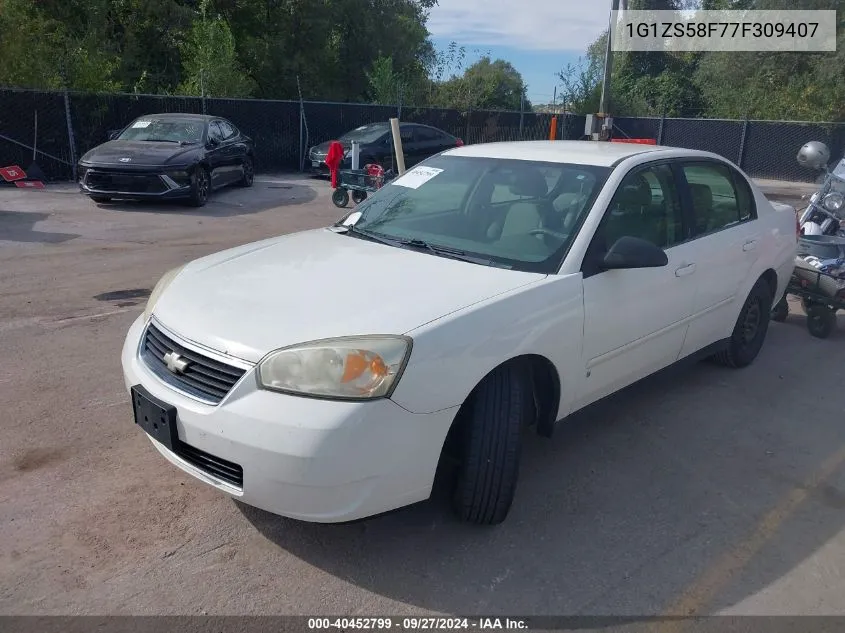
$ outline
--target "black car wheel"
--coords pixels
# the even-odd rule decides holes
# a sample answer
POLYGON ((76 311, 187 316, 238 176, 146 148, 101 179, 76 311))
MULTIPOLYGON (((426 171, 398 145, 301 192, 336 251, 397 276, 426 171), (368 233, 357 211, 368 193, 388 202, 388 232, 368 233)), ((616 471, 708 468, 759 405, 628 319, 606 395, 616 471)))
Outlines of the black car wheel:
POLYGON ((201 207, 206 204, 210 195, 211 183, 208 170, 204 167, 198 165, 193 179, 190 196, 189 200, 192 206, 201 207))
POLYGON ((242 187, 249 187, 253 185, 254 181, 254 165, 252 157, 245 157, 242 167, 243 171, 243 176, 239 183, 242 187))
POLYGON ((743 368, 749 365, 755 360, 761 349, 765 340, 771 318, 772 306, 772 291, 766 280, 761 278, 757 282, 748 296, 737 319, 733 332, 726 349, 716 355, 715 359, 722 365, 733 368, 743 368))

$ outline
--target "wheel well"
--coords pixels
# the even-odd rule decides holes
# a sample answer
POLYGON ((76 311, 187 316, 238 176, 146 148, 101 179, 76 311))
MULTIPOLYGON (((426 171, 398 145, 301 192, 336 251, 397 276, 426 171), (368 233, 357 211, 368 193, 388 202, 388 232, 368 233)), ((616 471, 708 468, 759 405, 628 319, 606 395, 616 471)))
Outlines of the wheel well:
POLYGON ((778 286, 778 278, 776 272, 771 268, 764 271, 760 278, 767 282, 771 290, 774 302, 780 298, 775 296, 777 292, 778 286))
POLYGON ((470 419, 472 400, 478 388, 493 371, 502 367, 512 367, 529 380, 534 398, 534 416, 528 426, 535 426, 538 434, 549 438, 557 418, 561 389, 559 375, 553 363, 543 356, 535 354, 528 354, 513 358, 500 364, 485 375, 473 388, 458 411, 447 435, 443 450, 451 457, 459 457, 462 444, 463 433, 461 432, 470 419))

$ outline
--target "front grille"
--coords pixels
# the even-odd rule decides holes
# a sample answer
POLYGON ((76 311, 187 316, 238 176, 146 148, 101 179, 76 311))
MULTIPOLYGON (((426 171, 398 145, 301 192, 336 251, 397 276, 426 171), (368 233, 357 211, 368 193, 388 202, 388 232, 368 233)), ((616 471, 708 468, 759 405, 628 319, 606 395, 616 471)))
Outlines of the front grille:
POLYGON ((151 323, 145 332, 141 353, 141 357, 145 364, 165 382, 189 394, 210 404, 217 404, 223 399, 247 371, 208 357, 175 341, 151 323), (189 363, 181 374, 170 371, 164 358, 170 352, 175 352, 189 363))
POLYGON ((124 172, 110 172, 89 170, 85 177, 85 182, 88 187, 98 191, 153 194, 166 192, 168 188, 158 175, 128 173, 124 172))
POLYGON ((242 489, 243 485, 243 470, 240 465, 212 455, 185 443, 180 440, 175 447, 175 452, 178 456, 199 469, 217 478, 242 489))

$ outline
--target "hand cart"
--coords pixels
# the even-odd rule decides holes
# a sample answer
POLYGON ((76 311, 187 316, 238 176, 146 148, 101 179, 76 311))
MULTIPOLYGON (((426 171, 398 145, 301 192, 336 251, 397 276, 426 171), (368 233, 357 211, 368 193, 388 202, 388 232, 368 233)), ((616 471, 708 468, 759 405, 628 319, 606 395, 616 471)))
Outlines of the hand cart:
POLYGON ((799 257, 783 298, 772 309, 772 320, 779 322, 785 321, 789 313, 787 294, 799 297, 807 317, 807 327, 812 336, 823 339, 828 338, 836 326, 836 314, 838 310, 845 310, 845 281, 824 272, 799 257))
POLYGON ((355 204, 359 204, 367 198, 368 194, 377 191, 390 179, 391 172, 386 173, 380 165, 366 165, 364 169, 341 169, 338 173, 338 185, 332 195, 332 201, 338 208, 345 208, 348 204, 351 197, 355 204))

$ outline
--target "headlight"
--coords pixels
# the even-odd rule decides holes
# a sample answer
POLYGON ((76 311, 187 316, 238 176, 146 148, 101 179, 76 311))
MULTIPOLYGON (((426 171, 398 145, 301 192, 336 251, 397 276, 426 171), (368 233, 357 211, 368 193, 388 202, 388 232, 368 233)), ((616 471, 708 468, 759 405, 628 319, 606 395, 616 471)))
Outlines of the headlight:
POLYGON ((158 300, 163 293, 173 280, 186 265, 183 265, 166 272, 157 283, 153 289, 146 305, 144 313, 144 319, 147 320, 151 315, 158 300))
POLYGON ((392 393, 406 365, 412 346, 411 339, 401 336, 373 336, 368 336, 328 339, 297 345, 272 352, 259 364, 257 373, 259 385, 266 389, 287 393, 337 399, 362 400, 386 397, 392 393))
POLYGON ((841 193, 837 192, 833 192, 826 195, 823 201, 824 207, 829 211, 835 213, 840 211, 845 203, 845 196, 841 193))

